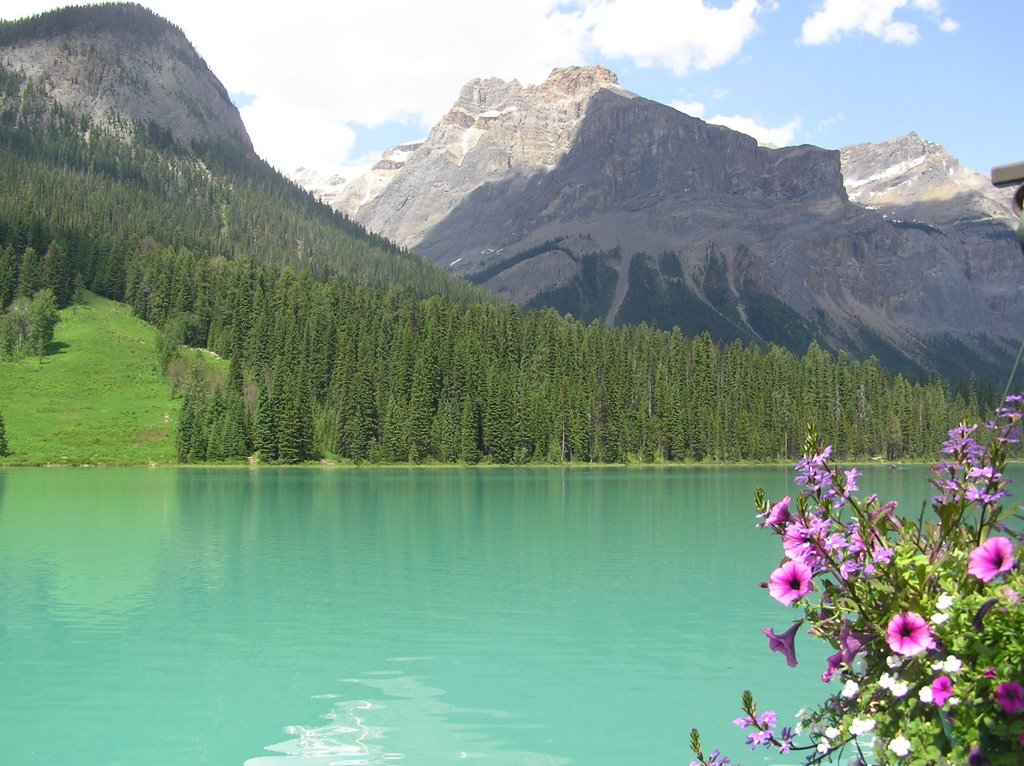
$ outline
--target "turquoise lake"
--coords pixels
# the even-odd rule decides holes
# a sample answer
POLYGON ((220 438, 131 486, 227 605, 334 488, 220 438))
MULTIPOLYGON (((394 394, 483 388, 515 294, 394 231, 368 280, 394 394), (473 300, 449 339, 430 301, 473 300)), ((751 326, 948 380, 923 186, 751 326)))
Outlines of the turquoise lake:
MULTIPOLYGON (((690 727, 701 728, 707 752, 717 746, 746 763, 785 763, 749 752, 733 724, 742 691, 748 688, 786 724, 798 708, 821 700, 829 690, 819 680, 826 652, 805 635, 798 639, 798 669, 768 651, 763 627, 787 628, 795 615, 758 587, 781 558, 776 537, 754 527, 753 490, 760 485, 774 498, 797 491, 788 468, 260 469, 0 469, 0 762, 7 764, 297 766, 325 764, 663 765, 688 764, 690 727)), ((929 494, 927 467, 865 469, 860 486, 915 509, 929 494)))

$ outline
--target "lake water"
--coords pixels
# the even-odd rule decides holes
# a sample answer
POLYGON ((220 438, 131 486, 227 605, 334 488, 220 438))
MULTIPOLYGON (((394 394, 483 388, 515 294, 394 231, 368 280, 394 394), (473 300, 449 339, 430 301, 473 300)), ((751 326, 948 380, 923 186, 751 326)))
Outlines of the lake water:
MULTIPOLYGON (((708 751, 719 745, 745 763, 780 762, 751 756, 733 725, 742 689, 749 688, 786 723, 798 708, 821 699, 824 650, 801 636, 796 671, 767 649, 763 627, 787 628, 794 615, 757 586, 780 561, 777 539, 754 526, 752 492, 760 484, 775 498, 796 491, 786 468, 556 469, 0 469, 0 762, 14 764, 288 766, 403 763, 416 766, 470 762, 497 766, 689 763, 689 728, 700 727, 708 751)), ((929 495, 926 467, 901 470, 867 469, 860 486, 916 507, 929 495)))

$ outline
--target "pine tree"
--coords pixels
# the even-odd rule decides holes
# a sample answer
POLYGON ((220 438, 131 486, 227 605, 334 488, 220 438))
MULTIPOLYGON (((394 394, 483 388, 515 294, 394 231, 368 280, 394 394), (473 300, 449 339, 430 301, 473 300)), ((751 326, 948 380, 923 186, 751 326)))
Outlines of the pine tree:
POLYGON ((43 265, 40 257, 32 247, 27 247, 22 255, 19 269, 17 295, 29 298, 44 286, 43 277, 43 265))
POLYGON ((259 454, 260 460, 264 462, 273 462, 278 459, 276 429, 273 406, 268 387, 264 385, 260 389, 257 408, 254 441, 254 448, 259 454))
POLYGON ((29 340, 31 348, 35 351, 41 361, 47 344, 52 341, 55 327, 60 322, 56 299, 52 290, 48 287, 40 290, 33 297, 30 308, 30 324, 29 340))
POLYGON ((54 240, 47 250, 43 260, 43 269, 42 273, 43 285, 50 288, 54 294, 58 308, 65 308, 71 304, 74 293, 74 271, 71 256, 59 241, 54 240))

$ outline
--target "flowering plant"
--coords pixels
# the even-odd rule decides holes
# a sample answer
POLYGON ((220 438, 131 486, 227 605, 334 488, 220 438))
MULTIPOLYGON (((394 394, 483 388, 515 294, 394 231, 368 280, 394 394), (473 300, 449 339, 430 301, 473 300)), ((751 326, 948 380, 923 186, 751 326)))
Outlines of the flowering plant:
MULTIPOLYGON (((1008 497, 1005 467, 1008 449, 1020 442, 1024 397, 1010 396, 987 428, 987 447, 975 439, 979 427, 963 425, 950 431, 941 462, 933 467, 932 516, 912 520, 896 513, 896 503, 858 495, 858 470, 840 470, 810 428, 803 458, 797 465, 799 494, 795 504, 788 496, 771 504, 760 489, 756 493, 759 524, 780 536, 785 559, 762 586, 780 603, 802 610, 804 616, 782 633, 765 628, 771 650, 782 653, 791 667, 797 665, 795 639, 801 625, 834 649, 821 678, 838 689, 817 708, 799 713, 795 726, 776 729, 779 717, 772 711, 760 713, 751 693, 744 692, 739 726, 750 729, 746 743, 783 752, 807 750, 806 763, 816 763, 849 754, 855 764, 1024 764, 1024 610, 1020 605, 1024 576, 1014 557, 1022 535, 1006 522, 1022 517, 1002 502, 1008 497)), ((691 731, 691 746, 697 756, 690 766, 722 766, 731 762, 718 751, 704 755, 697 730, 691 731)))

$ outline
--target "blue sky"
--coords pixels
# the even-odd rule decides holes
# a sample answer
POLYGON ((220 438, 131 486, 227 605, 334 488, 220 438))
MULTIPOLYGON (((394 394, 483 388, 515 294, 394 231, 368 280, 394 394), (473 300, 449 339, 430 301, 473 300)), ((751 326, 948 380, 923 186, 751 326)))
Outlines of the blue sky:
MULTIPOLYGON (((707 120, 727 124, 772 144, 809 143, 828 148, 892 139, 913 132, 942 145, 965 166, 987 174, 994 165, 1024 161, 1024 81, 1019 54, 1024 27, 1024 1, 1008 0, 519 0, 515 3, 480 0, 352 0, 238 4, 211 0, 146 0, 142 3, 181 27, 234 97, 258 152, 285 173, 301 166, 348 173, 378 157, 388 146, 422 137, 453 103, 462 84, 475 77, 515 78, 524 84, 541 82, 553 67, 601 63, 617 73, 623 87, 707 120)), ((0 18, 16 18, 60 6, 46 0, 4 0, 0 18)))

